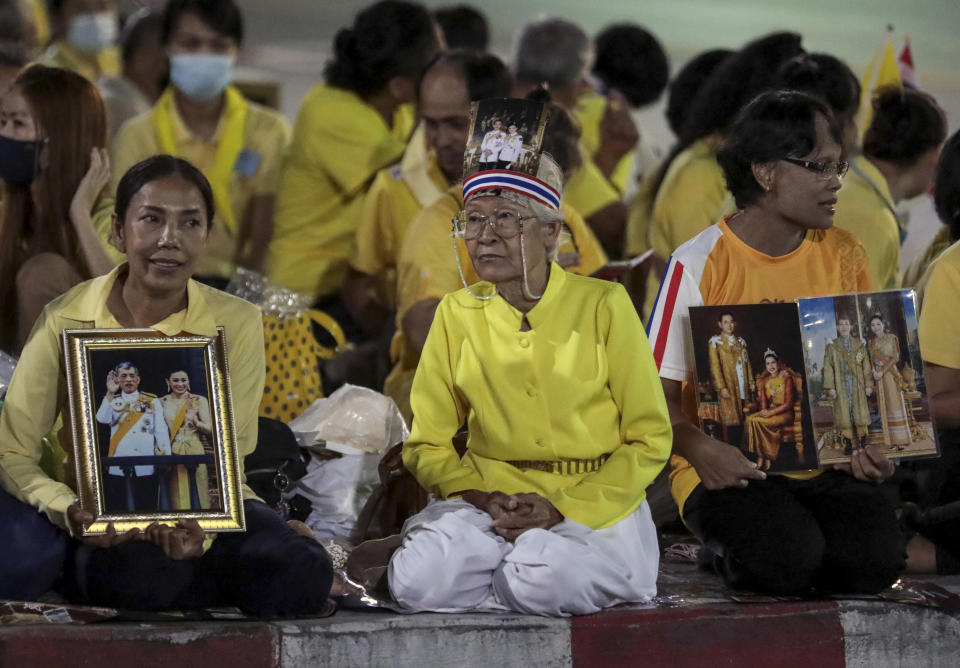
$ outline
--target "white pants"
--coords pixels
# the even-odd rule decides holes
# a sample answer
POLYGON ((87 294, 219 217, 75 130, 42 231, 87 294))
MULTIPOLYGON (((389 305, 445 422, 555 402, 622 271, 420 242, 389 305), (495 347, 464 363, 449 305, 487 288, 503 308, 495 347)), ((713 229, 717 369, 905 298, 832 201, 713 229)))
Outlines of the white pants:
POLYGON ((433 502, 404 524, 401 547, 393 554, 389 569, 389 585, 396 602, 409 611, 461 612, 476 610, 499 610, 551 616, 590 614, 619 603, 648 601, 655 595, 659 558, 657 534, 646 502, 619 523, 597 531, 568 519, 547 530, 529 529, 511 543, 493 533, 491 515, 459 499, 433 502))

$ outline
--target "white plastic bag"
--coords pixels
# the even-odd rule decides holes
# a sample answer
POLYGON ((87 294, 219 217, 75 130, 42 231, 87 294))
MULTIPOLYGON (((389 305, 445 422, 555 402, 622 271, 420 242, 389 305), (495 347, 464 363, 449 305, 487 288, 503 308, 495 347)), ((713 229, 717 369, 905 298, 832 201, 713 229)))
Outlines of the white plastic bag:
POLYGON ((341 453, 340 457, 333 459, 312 458, 305 476, 285 492, 287 499, 299 493, 311 501, 312 509, 306 523, 321 541, 334 540, 348 544, 362 509, 379 483, 378 466, 380 458, 392 446, 407 439, 409 430, 393 399, 372 390, 347 384, 328 397, 316 400, 302 415, 289 423, 300 444, 305 447, 323 442, 325 448, 341 453))
POLYGON ((302 445, 309 445, 325 440, 327 448, 346 454, 374 453, 381 455, 397 443, 405 441, 409 436, 409 430, 395 403, 391 398, 367 388, 345 384, 328 397, 314 401, 302 415, 288 424, 302 445))
POLYGON ((308 473, 284 493, 289 498, 298 493, 311 501, 312 509, 306 522, 320 541, 335 540, 340 543, 349 543, 359 515, 364 506, 379 482, 378 465, 381 454, 364 453, 323 460, 313 458, 308 465, 308 473))

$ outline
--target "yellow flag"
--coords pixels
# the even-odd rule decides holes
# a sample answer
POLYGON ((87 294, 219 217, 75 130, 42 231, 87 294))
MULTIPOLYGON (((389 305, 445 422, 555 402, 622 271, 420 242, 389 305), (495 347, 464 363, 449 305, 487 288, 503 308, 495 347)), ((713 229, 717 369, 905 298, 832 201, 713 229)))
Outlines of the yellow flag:
POLYGON ((872 97, 878 89, 891 86, 903 87, 892 40, 889 34, 885 39, 884 45, 877 52, 872 59, 861 81, 861 98, 857 121, 861 140, 872 119, 872 97))

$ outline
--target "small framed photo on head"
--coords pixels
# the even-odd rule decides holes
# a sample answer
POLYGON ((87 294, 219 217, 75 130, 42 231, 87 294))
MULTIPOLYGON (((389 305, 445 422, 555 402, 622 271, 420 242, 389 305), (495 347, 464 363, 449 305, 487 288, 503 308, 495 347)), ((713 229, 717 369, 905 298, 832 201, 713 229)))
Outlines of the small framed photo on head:
POLYGON ((244 531, 240 463, 236 442, 223 330, 216 336, 158 336, 153 330, 64 330, 63 339, 67 373, 68 404, 73 440, 80 507, 97 517, 84 535, 104 534, 111 522, 119 533, 135 527, 143 529, 153 522, 175 523, 178 519, 195 518, 206 532, 244 531))

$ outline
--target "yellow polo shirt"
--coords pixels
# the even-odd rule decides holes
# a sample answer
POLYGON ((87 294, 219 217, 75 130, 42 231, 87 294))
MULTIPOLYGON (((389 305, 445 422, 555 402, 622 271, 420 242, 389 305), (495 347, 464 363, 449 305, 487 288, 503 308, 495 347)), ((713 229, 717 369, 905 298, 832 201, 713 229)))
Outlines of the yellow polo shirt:
MULTIPOLYGON (((412 387, 411 401, 415 416, 411 435, 403 448, 403 463, 429 492, 445 498, 468 489, 514 493, 534 492, 548 499, 565 517, 595 529, 611 526, 633 512, 645 499, 645 490, 665 464, 670 452, 672 432, 663 393, 649 390, 658 385, 657 372, 640 321, 624 288, 619 284, 572 275, 553 263, 544 295, 526 315, 532 329, 521 332, 522 314, 498 295, 488 301, 477 301, 463 289, 445 297, 439 305, 412 387), (565 474, 518 468, 507 462, 514 460, 592 460, 605 455, 610 456, 596 472, 565 474), (450 440, 466 419, 469 430, 467 452, 461 461, 450 440)), ((479 282, 472 289, 489 295, 495 286, 479 282)))
POLYGON ((956 242, 945 251, 933 262, 929 269, 919 321, 919 335, 922 360, 938 365, 960 370, 960 316, 957 311, 957 302, 960 295, 960 242, 956 242))
POLYGON ((119 49, 113 46, 105 49, 91 58, 83 54, 63 40, 59 40, 52 43, 39 58, 38 62, 49 67, 55 67, 72 71, 82 76, 92 83, 96 82, 101 76, 118 76, 121 71, 121 61, 119 49))
POLYGON ((725 177, 716 159, 716 153, 721 141, 718 137, 712 136, 697 141, 676 156, 670 165, 655 197, 649 229, 650 245, 659 257, 666 259, 682 244, 717 222, 722 216, 735 212, 734 202, 726 187, 725 177))
POLYGON ((416 214, 442 196, 448 186, 433 154, 427 148, 424 133, 419 128, 412 138, 400 163, 378 172, 365 198, 356 235, 356 248, 350 265, 359 271, 380 278, 384 296, 393 304, 396 294, 396 267, 401 245, 411 222, 416 214))
MULTIPOLYGON (((65 513, 77 496, 73 461, 64 465, 65 479, 54 479, 41 468, 42 440, 53 428, 67 401, 64 360, 60 336, 64 329, 121 328, 107 306, 107 301, 118 275, 127 269, 125 263, 103 276, 81 283, 46 306, 23 351, 10 384, 0 416, 0 485, 10 494, 45 513, 54 524, 67 529, 65 513)), ((238 453, 241 462, 257 445, 258 407, 263 394, 265 369, 262 323, 259 309, 245 301, 191 280, 187 285, 187 307, 150 327, 168 337, 184 333, 208 336, 217 335, 217 325, 225 328, 227 360, 229 364, 238 453)), ((71 429, 65 428, 58 435, 66 458, 73 460, 71 429)), ((245 484, 242 492, 245 498, 257 498, 245 484)), ((97 388, 104 381, 94 378, 97 388)))
MULTIPOLYGON (((352 92, 321 84, 307 93, 301 105, 294 128, 290 157, 284 170, 277 199, 275 232, 267 265, 269 277, 292 289, 316 299, 336 292, 341 287, 347 266, 355 251, 356 229, 362 214, 364 197, 377 171, 401 159, 405 146, 408 123, 398 119, 390 129, 376 109, 352 92)), ((406 117, 408 111, 401 111, 396 118, 406 117)))
POLYGON ((564 187, 564 201, 580 213, 583 217, 587 218, 613 203, 620 201, 620 194, 592 160, 592 155, 581 142, 580 149, 582 164, 570 176, 564 187))
POLYGON ((882 173, 865 157, 859 156, 852 160, 851 167, 844 178, 838 197, 834 222, 835 227, 849 231, 861 241, 866 249, 873 283, 877 290, 896 289, 901 286, 899 225, 893 212, 894 206, 887 182, 882 173), (857 169, 869 178, 864 178, 857 169))
MULTIPOLYGON (((230 177, 228 192, 237 225, 242 225, 250 200, 255 197, 275 194, 278 189, 282 165, 289 145, 290 131, 287 121, 276 111, 249 101, 243 132, 244 144, 230 177)), ((122 126, 115 139, 111 153, 112 184, 109 191, 115 194, 117 185, 128 169, 145 158, 164 152, 155 128, 152 110, 132 119, 122 126)), ((236 268, 235 261, 238 254, 239 230, 229 228, 218 211, 211 228, 206 253, 197 264, 196 275, 230 278, 236 268)), ((186 126, 174 105, 171 120, 174 141, 181 157, 189 161, 208 176, 212 172, 224 130, 224 123, 222 119, 211 139, 207 140, 194 135, 186 126)), ((103 240, 109 240, 111 220, 115 199, 106 197, 94 216, 94 223, 103 240)), ((123 256, 114 251, 114 259, 121 261, 123 256)))
MULTIPOLYGON (((448 189, 444 195, 418 214, 410 225, 400 251, 397 267, 397 329, 391 345, 391 357, 396 363, 385 383, 384 392, 395 400, 403 413, 409 418, 409 387, 419 360, 405 345, 401 324, 408 310, 418 302, 431 299, 439 299, 463 287, 457 265, 458 257, 467 285, 480 281, 463 241, 457 240, 455 255, 451 234, 452 220, 462 208, 462 187, 458 184, 448 189)), ((567 269, 571 272, 589 276, 607 263, 607 257, 595 236, 579 214, 564 200, 560 205, 575 242, 567 241, 558 248, 560 254, 575 252, 579 247, 580 263, 567 269)))

